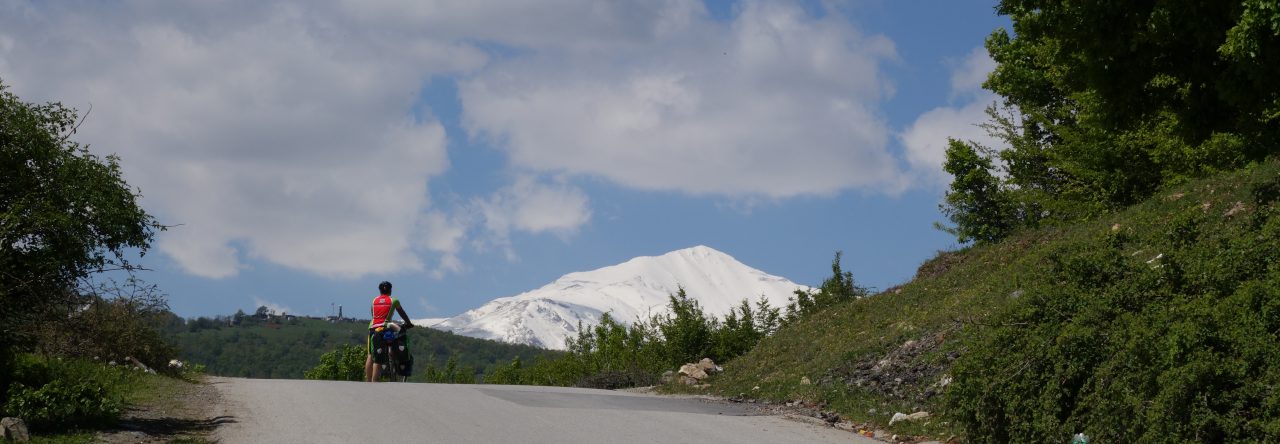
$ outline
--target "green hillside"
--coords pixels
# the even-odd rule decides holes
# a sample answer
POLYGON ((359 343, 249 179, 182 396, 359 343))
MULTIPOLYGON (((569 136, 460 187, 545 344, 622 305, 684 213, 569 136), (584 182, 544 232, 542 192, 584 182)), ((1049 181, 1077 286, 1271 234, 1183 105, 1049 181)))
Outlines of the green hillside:
MULTIPOLYGON (((366 343, 368 321, 332 322, 318 319, 299 318, 277 323, 252 322, 247 321, 235 326, 203 322, 189 321, 186 328, 169 334, 172 343, 181 349, 183 359, 195 364, 204 364, 211 375, 260 378, 302 378, 305 371, 317 365, 321 355, 346 344, 361 345, 366 343)), ((428 328, 419 327, 409 331, 411 351, 415 357, 416 376, 420 376, 429 364, 441 369, 451 357, 456 357, 460 368, 471 368, 478 373, 487 370, 495 363, 506 363, 518 356, 524 360, 555 357, 560 352, 467 337, 428 328)))
POLYGON ((1280 163, 1269 161, 1239 171, 1160 190, 1151 199, 1116 213, 1074 225, 1021 232, 1003 241, 940 254, 922 265, 910 283, 818 313, 783 329, 726 366, 712 388, 725 395, 778 400, 802 400, 826 406, 851 419, 886 427, 893 412, 930 411, 930 419, 894 424, 893 432, 942 438, 957 435, 974 442, 1067 442, 1074 433, 1085 432, 1096 442, 1280 441, 1280 269, 1276 260, 1280 253, 1280 163))

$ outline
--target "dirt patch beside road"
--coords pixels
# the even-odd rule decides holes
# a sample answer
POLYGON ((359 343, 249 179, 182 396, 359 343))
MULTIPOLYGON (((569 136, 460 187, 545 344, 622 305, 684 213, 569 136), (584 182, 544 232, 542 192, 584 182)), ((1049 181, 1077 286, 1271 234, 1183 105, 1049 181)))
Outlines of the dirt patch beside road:
POLYGON ((213 442, 212 433, 220 424, 234 422, 234 418, 223 415, 224 410, 220 393, 208 380, 195 382, 169 378, 157 378, 157 386, 146 389, 140 400, 123 412, 118 426, 113 429, 99 432, 94 438, 95 442, 118 444, 130 443, 213 442))

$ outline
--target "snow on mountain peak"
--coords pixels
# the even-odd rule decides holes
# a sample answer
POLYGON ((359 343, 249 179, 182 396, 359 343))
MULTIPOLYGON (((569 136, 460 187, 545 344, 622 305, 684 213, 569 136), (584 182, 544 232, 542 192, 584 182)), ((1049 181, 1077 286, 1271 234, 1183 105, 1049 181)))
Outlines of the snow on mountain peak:
POLYGON ((668 297, 683 287, 690 298, 697 299, 708 315, 722 317, 744 299, 754 302, 763 294, 773 307, 783 307, 796 288, 807 288, 777 276, 772 276, 743 264, 727 254, 706 246, 701 245, 656 256, 637 257, 622 263, 590 271, 569 273, 540 288, 513 296, 496 299, 477 308, 435 324, 434 328, 452 331, 457 334, 556 349, 565 349, 565 339, 576 336, 579 322, 585 327, 598 323, 603 313, 608 313, 617 321, 628 324, 636 320, 667 312, 668 297))

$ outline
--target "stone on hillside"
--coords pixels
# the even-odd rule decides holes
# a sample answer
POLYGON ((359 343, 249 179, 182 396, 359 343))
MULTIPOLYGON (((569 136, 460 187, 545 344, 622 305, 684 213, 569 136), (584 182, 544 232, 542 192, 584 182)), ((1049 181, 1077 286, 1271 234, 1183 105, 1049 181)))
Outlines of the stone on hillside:
POLYGON ((699 380, 705 379, 708 377, 707 373, 695 364, 683 364, 679 370, 679 374, 687 376, 699 380))
POLYGON ((22 419, 13 417, 7 417, 0 420, 0 429, 2 429, 3 439, 7 441, 18 442, 26 442, 31 440, 25 423, 22 419))
POLYGON ((675 372, 670 370, 666 370, 661 376, 660 381, 665 384, 674 381, 675 377, 675 372))
POLYGON ((811 385, 811 380, 806 376, 805 376, 801 378, 800 383, 802 385, 811 385))
POLYGON ((699 368, 708 373, 712 373, 722 371, 722 368, 714 363, 710 358, 704 358, 696 364, 699 368))
POLYGON ((927 412, 922 411, 909 414, 899 412, 894 414, 889 423, 891 425, 897 422, 904 421, 912 421, 927 418, 931 415, 927 412))

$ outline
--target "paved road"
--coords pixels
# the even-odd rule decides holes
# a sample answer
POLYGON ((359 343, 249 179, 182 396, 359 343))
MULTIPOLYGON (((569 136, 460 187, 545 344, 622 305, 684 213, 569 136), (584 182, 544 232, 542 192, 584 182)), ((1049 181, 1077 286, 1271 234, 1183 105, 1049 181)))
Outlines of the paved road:
POLYGON ((850 432, 771 416, 755 415, 742 406, 688 398, 677 398, 590 389, 519 386, 367 383, 291 380, 265 380, 226 378, 210 378, 223 396, 222 413, 232 418, 218 429, 217 438, 223 443, 358 442, 485 443, 703 443, 716 442, 753 443, 876 443, 850 432))

